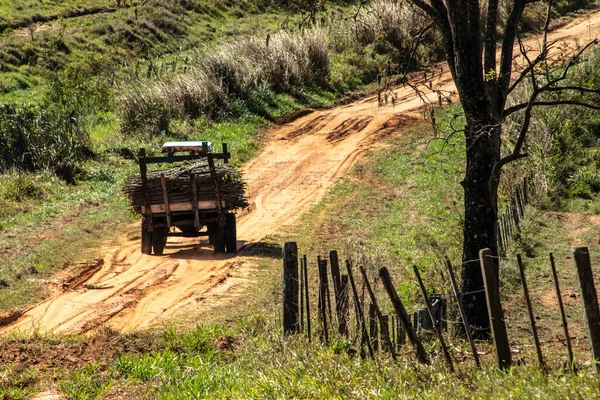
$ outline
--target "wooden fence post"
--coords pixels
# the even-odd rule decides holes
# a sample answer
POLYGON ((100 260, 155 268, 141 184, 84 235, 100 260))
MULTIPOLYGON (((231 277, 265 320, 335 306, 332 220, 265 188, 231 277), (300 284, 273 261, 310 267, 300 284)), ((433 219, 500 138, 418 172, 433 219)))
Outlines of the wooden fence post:
POLYGON ((346 327, 344 322, 343 324, 343 311, 341 307, 342 305, 342 287, 339 266, 339 261, 337 251, 333 250, 329 251, 330 266, 333 284, 335 301, 335 307, 338 326, 338 330, 339 334, 345 336, 346 334, 346 327))
POLYGON ((323 264, 324 272, 325 272, 322 278, 323 283, 325 292, 325 297, 324 299, 327 313, 328 313, 330 323, 332 323, 332 313, 331 306, 330 289, 329 280, 327 272, 327 266, 328 262, 327 259, 322 259, 318 255, 318 261, 319 265, 323 264))
POLYGON ((500 301, 499 290, 498 277, 494 261, 492 258, 492 253, 490 249, 484 249, 480 251, 480 261, 484 283, 488 312, 492 331, 496 354, 497 362, 500 369, 505 369, 511 367, 511 355, 503 313, 500 301))
POLYGON ((471 349, 476 364, 479 369, 480 365, 479 357, 478 353, 471 335, 471 327, 466 317, 463 306, 462 300, 462 296, 458 288, 453 270, 452 264, 448 258, 446 258, 446 264, 448 272, 450 277, 451 285, 457 301, 457 304, 461 318, 463 322, 465 330, 471 349))
POLYGON ((396 316, 395 318, 396 332, 396 342, 397 346, 395 349, 400 350, 403 345, 405 344, 406 340, 406 332, 402 325, 400 318, 396 316))
POLYGON ((580 293, 585 312, 585 318, 586 326, 591 348, 595 371, 600 374, 600 312, 597 295, 595 287, 588 247, 577 247, 574 252, 574 257, 577 269, 580 286, 580 293))
POLYGON ((381 333, 380 338, 384 346, 391 351, 393 355, 395 353, 394 348, 391 337, 392 337, 390 330, 390 320, 389 315, 382 315, 380 323, 380 331, 381 333))
POLYGON ((300 297, 299 314, 300 319, 299 326, 299 332, 304 332, 304 309, 305 311, 304 302, 304 295, 305 293, 303 285, 305 280, 304 275, 305 268, 304 267, 304 262, 305 258, 300 258, 299 273, 299 293, 300 297))
POLYGON ((308 278, 307 267, 307 257, 305 254, 303 257, 303 266, 304 286, 305 294, 306 312, 307 330, 309 344, 311 341, 311 319, 310 315, 309 292, 308 278))
POLYGON ((348 336, 349 307, 349 282, 347 274, 341 274, 341 283, 340 306, 340 317, 338 329, 339 333, 344 336, 348 336))
POLYGON ((551 251, 549 255, 553 277, 557 299, 561 316, 565 337, 567 348, 568 362, 569 368, 572 372, 574 369, 574 361, 573 354, 568 327, 568 324, 561 295, 559 283, 555 265, 553 254, 551 251))
POLYGON ((524 217, 525 213, 525 209, 524 204, 522 200, 521 191, 520 186, 517 186, 517 189, 515 194, 518 207, 520 216, 523 217, 524 217))
POLYGON ((361 334, 363 338, 367 338, 366 342, 371 358, 375 359, 374 358, 374 352, 368 337, 362 306, 359 299, 358 293, 353 276, 351 264, 349 260, 346 260, 346 266, 351 287, 353 292, 355 303, 355 309, 359 322, 361 330, 361 334))
POLYGON ((336 301, 336 306, 338 302, 341 290, 341 280, 339 268, 339 261, 337 251, 332 250, 329 252, 330 266, 331 272, 334 289, 334 294, 336 301))
POLYGON ((495 223, 495 228, 497 236, 497 246, 498 248, 500 253, 503 254, 505 253, 504 249, 503 236, 501 231, 499 222, 497 220, 495 223))
MULTIPOLYGON (((366 271, 362 265, 359 268, 360 271, 369 295, 371 299, 371 304, 373 307, 373 312, 379 321, 381 331, 381 335, 384 339, 383 341, 386 345, 391 353, 393 358, 396 359, 396 353, 391 345, 391 341, 389 335, 389 323, 387 323, 388 329, 384 329, 385 322, 377 301, 376 297, 373 291, 367 276, 366 271)), ((371 337, 377 337, 376 319, 371 327, 375 327, 375 332, 371 332, 371 337)), ((375 345, 373 350, 377 350, 377 346, 375 345)), ((369 313, 371 316, 371 308, 369 313)))
POLYGON ((545 365, 543 357, 540 343, 537 331, 535 319, 526 281, 525 270, 522 260, 521 255, 517 253, 517 261, 520 273, 524 294, 525 299, 528 311, 535 346, 539 364, 540 368, 545 369, 545 365))
POLYGON ((283 247, 283 330, 285 335, 293 334, 298 332, 298 308, 299 304, 298 299, 299 290, 298 269, 298 259, 297 244, 294 242, 286 242, 283 247))
POLYGON ((388 271, 386 267, 382 267, 379 271, 379 275, 388 294, 394 307, 396 313, 399 318, 410 341, 416 351, 418 361, 425 364, 430 364, 430 361, 426 351, 416 334, 413 328, 407 313, 395 289, 388 271))
POLYGON ((377 352, 379 349, 379 343, 378 338, 379 334, 378 329, 377 315, 375 305, 371 302, 369 305, 368 313, 369 317, 369 338, 374 351, 377 352))
POLYGON ((327 264, 326 260, 321 260, 319 256, 318 260, 319 282, 319 315, 321 320, 322 326, 322 339, 327 345, 329 342, 328 328, 327 321, 327 264))
POLYGON ((454 368, 452 360, 449 352, 446 345, 441 331, 438 327, 438 324, 436 323, 436 319, 431 308, 431 305, 429 297, 416 265, 413 265, 413 270, 417 279, 420 288, 425 302, 425 305, 432 323, 434 331, 438 338, 440 342, 444 356, 449 366, 451 371, 454 372, 454 368))

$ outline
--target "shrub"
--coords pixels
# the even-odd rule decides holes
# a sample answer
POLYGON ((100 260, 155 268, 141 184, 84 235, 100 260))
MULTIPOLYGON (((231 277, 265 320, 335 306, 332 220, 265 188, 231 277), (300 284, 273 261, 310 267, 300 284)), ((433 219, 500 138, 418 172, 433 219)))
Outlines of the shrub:
POLYGON ((85 128, 74 113, 62 113, 55 108, 30 105, 19 106, 11 104, 0 104, 0 172, 4 172, 10 169, 25 170, 55 170, 73 166, 82 159, 88 143, 88 136, 85 128))
MULTIPOLYGON (((548 107, 535 109, 524 150, 530 155, 524 161, 511 164, 503 171, 503 181, 508 182, 517 180, 524 175, 532 176, 538 198, 545 204, 554 207, 559 205, 565 199, 595 199, 600 193, 600 151, 598 150, 600 142, 600 119, 596 111, 572 105, 562 105, 558 107, 548 107)), ((563 86, 575 86, 580 85, 598 89, 600 85, 600 74, 597 69, 600 49, 596 49, 585 56, 585 60, 572 70, 563 86)), ((598 104, 598 95, 570 92, 562 94, 552 93, 543 95, 539 100, 555 100, 571 98, 592 104, 598 104)), ((504 128, 505 140, 509 145, 503 152, 510 151, 510 138, 514 138, 520 128, 520 115, 513 115, 504 128)), ((527 100, 531 89, 523 86, 512 95, 511 102, 516 104, 527 100)))
POLYGON ((121 122, 121 131, 126 134, 147 132, 151 134, 155 134, 168 131, 171 116, 165 106, 164 102, 160 97, 159 90, 148 88, 130 88, 121 94, 119 100, 119 115, 121 122))
MULTIPOLYGON (((418 35, 429 23, 429 19, 415 7, 404 1, 375 0, 371 2, 367 12, 360 14, 356 22, 356 39, 362 46, 374 45, 373 49, 375 53, 389 55, 394 63, 399 66, 406 66, 410 61, 415 44, 414 40, 418 35)), ((434 57, 435 50, 430 54, 432 50, 422 46, 420 57, 422 62, 427 62, 434 57)), ((437 43, 431 31, 429 36, 422 39, 429 45, 437 43)))

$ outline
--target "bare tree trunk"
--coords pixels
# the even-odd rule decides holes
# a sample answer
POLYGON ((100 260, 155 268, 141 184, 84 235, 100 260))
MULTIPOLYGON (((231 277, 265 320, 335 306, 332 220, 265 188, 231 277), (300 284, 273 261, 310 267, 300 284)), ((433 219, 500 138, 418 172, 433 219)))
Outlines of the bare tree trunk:
POLYGON ((464 208, 465 212, 464 231, 462 277, 463 304, 471 326, 481 330, 477 331, 478 336, 485 335, 489 328, 489 322, 481 272, 479 261, 479 251, 484 248, 491 248, 493 256, 498 254, 495 224, 497 219, 497 199, 498 179, 491 179, 494 172, 494 166, 498 159, 500 128, 488 128, 493 124, 483 124, 486 128, 474 129, 467 125, 466 138, 466 159, 467 163, 465 177, 462 183, 464 190, 464 208))

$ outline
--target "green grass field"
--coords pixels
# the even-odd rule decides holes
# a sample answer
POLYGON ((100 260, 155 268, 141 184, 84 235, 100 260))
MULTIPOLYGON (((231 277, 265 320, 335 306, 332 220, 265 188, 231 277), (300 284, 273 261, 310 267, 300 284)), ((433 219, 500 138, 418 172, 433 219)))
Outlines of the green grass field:
MULTIPOLYGON (((575 244, 589 244, 595 266, 600 264, 600 246, 597 241, 598 190, 595 116, 575 117, 576 111, 544 115, 540 126, 555 126, 561 152, 550 154, 552 161, 546 184, 562 190, 546 194, 528 210, 523 226, 501 267, 502 293, 517 365, 505 373, 495 369, 490 343, 479 343, 485 367, 478 371, 469 358, 463 359, 454 375, 444 367, 438 345, 430 339, 425 346, 435 354, 433 367, 418 366, 408 345, 395 364, 388 355, 379 354, 376 362, 350 355, 357 345, 339 339, 329 347, 301 336, 284 340, 281 330, 281 303, 280 248, 283 241, 295 240, 314 266, 316 257, 336 248, 342 256, 362 260, 373 269, 383 265, 390 269, 400 295, 411 310, 422 305, 411 267, 418 264, 430 291, 450 293, 442 262, 446 255, 458 265, 461 249, 463 143, 460 133, 445 141, 460 109, 453 107, 436 110, 437 131, 421 120, 412 120, 370 153, 284 236, 269 237, 247 253, 254 263, 252 288, 234 303, 216 307, 199 315, 191 314, 144 332, 123 335, 104 328, 89 336, 3 337, 0 359, 0 395, 7 399, 29 398, 43 391, 59 392, 69 398, 437 398, 599 398, 600 380, 590 367, 570 247, 575 244), (546 259, 548 250, 555 252, 576 344, 578 372, 572 374, 563 368, 565 353, 546 259), (528 275, 550 372, 545 374, 536 365, 514 256, 518 253, 527 255, 528 275), (573 126, 564 122, 578 119, 581 138, 570 135, 573 126)), ((248 94, 241 89, 213 116, 171 116, 166 130, 154 133, 122 131, 121 95, 137 88, 151 89, 188 70, 193 59, 250 34, 262 41, 282 28, 295 29, 304 16, 288 12, 296 2, 187 0, 175 2, 141 1, 119 5, 116 1, 40 1, 0 2, 0 103, 46 107, 85 128, 84 142, 73 163, 74 186, 59 178, 53 166, 29 169, 3 168, 0 175, 0 311, 24 308, 48 295, 41 283, 104 254, 104 249, 138 233, 138 225, 119 189, 128 175, 138 172, 135 155, 139 147, 156 150, 167 140, 208 140, 228 143, 237 165, 249 160, 261 148, 260 132, 278 117, 306 107, 331 107, 343 93, 376 80, 380 65, 394 58, 378 52, 383 43, 373 41, 359 51, 341 24, 357 10, 352 2, 327 3, 323 18, 327 21, 330 73, 326 83, 295 83, 276 89, 263 73, 248 94)), ((449 343, 458 357, 468 345, 450 329, 449 343)), ((518 169, 507 174, 515 179, 526 173, 518 169)), ((510 193, 509 181, 501 194, 503 201, 510 193)), ((237 76, 222 80, 235 88, 237 76)), ((0 154, 7 146, 0 136, 0 154)), ((429 53, 420 55, 425 62, 433 56, 429 53)))

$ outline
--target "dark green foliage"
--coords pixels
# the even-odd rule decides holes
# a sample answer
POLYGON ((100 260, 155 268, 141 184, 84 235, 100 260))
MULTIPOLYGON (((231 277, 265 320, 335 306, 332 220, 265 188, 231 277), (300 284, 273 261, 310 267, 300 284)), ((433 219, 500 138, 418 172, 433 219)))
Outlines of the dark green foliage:
MULTIPOLYGON (((539 197, 548 201, 547 206, 561 208, 568 199, 580 199, 593 200, 599 198, 600 192, 600 118, 597 110, 589 109, 581 106, 565 104, 557 107, 537 107, 528 136, 526 145, 529 156, 523 163, 517 163, 505 171, 510 181, 517 169, 522 169, 520 175, 528 175, 533 178, 539 197)), ((600 57, 600 49, 595 49, 585 56, 584 60, 571 71, 563 86, 581 86, 600 90, 600 73, 597 68, 600 57)), ((600 95, 591 93, 586 94, 576 91, 566 91, 546 94, 540 100, 550 101, 571 100, 594 105, 600 104, 600 95)), ((506 133, 513 136, 520 125, 509 123, 506 127, 506 133)), ((515 95, 519 102, 526 100, 527 92, 515 95)))
POLYGON ((83 149, 87 144, 88 136, 77 115, 73 113, 59 112, 55 109, 29 105, 18 106, 10 104, 0 104, 0 171, 4 172, 10 169, 32 170, 49 169, 63 169, 73 165, 82 158, 83 149))
POLYGON ((549 127, 552 131, 554 136, 549 160, 550 166, 549 172, 552 185, 551 197, 555 200, 562 198, 575 198, 594 199, 600 192, 600 126, 597 114, 572 107, 567 107, 553 112, 549 121, 549 127))

